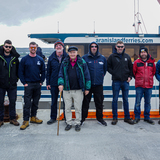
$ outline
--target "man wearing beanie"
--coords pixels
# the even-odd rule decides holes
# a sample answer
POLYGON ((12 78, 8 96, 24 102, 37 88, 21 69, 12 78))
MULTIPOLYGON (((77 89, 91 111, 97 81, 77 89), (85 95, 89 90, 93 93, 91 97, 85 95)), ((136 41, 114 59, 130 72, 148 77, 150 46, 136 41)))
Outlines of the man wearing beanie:
POLYGON ((46 123, 49 125, 56 122, 57 116, 57 103, 59 91, 58 86, 58 75, 61 64, 63 60, 67 55, 67 54, 64 50, 64 44, 60 41, 56 41, 54 45, 55 50, 51 55, 49 58, 47 67, 47 71, 46 80, 47 90, 50 90, 51 94, 51 98, 52 100, 51 105, 51 109, 50 120, 46 123))
POLYGON ((144 47, 141 47, 139 51, 139 59, 136 60, 133 65, 133 73, 135 77, 135 78, 136 98, 134 110, 135 117, 134 124, 138 123, 140 121, 140 117, 141 111, 140 106, 142 97, 144 94, 144 121, 146 122, 154 125, 154 121, 150 119, 150 111, 151 107, 150 102, 152 93, 153 83, 153 77, 155 74, 156 70, 155 63, 154 65, 155 60, 148 54, 148 49, 144 47))

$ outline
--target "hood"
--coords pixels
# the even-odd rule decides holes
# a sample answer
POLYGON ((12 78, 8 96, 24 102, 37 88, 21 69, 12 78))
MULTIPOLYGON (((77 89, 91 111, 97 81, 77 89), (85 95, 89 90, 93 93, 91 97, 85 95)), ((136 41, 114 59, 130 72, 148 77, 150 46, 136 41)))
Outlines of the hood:
MULTIPOLYGON (((11 53, 11 56, 19 58, 20 56, 16 50, 14 46, 12 46, 12 49, 10 55, 11 53)), ((0 47, 0 55, 3 56, 4 54, 4 49, 2 44, 0 47)))
POLYGON ((89 53, 88 54, 93 57, 94 56, 96 55, 94 55, 92 54, 90 49, 91 45, 92 43, 93 45, 93 43, 97 45, 97 49, 96 56, 98 56, 100 55, 99 51, 99 47, 98 43, 97 43, 94 41, 90 43, 89 46, 89 53))

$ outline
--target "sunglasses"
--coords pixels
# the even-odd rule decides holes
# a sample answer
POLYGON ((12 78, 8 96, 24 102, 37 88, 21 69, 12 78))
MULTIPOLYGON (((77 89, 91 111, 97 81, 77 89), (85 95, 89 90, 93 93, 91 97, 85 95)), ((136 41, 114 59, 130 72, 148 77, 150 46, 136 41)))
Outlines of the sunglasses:
POLYGON ((97 48, 97 46, 91 46, 91 48, 97 48))
POLYGON ((30 49, 36 49, 36 47, 30 47, 30 49))
POLYGON ((117 46, 117 48, 123 48, 125 46, 117 46))
POLYGON ((12 48, 12 46, 3 46, 6 48, 12 48))

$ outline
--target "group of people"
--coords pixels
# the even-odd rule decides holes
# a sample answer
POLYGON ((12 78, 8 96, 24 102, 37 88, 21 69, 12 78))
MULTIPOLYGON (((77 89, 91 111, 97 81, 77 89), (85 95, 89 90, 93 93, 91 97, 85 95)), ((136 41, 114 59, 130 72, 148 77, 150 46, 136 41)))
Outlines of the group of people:
POLYGON ((153 85, 153 76, 156 75, 157 80, 160 81, 160 60, 155 67, 155 60, 150 55, 147 48, 141 47, 139 51, 139 57, 133 64, 129 55, 125 53, 125 46, 122 41, 118 41, 115 46, 113 53, 109 56, 108 60, 102 55, 99 52, 99 45, 95 42, 90 43, 89 48, 89 52, 82 57, 79 56, 77 46, 70 46, 68 49, 68 55, 64 49, 64 43, 58 40, 54 45, 55 50, 48 59, 47 72, 45 75, 45 64, 43 58, 36 54, 37 48, 37 44, 34 42, 30 42, 29 47, 30 53, 24 57, 22 59, 19 64, 19 55, 13 46, 11 40, 6 40, 2 46, 0 46, 0 122, 0 128, 4 123, 3 119, 4 117, 4 99, 6 91, 9 99, 9 107, 10 123, 19 127, 19 123, 16 119, 15 105, 17 96, 17 84, 19 77, 24 87, 23 123, 20 128, 22 130, 26 129, 29 125, 29 118, 31 123, 41 124, 44 121, 37 118, 38 103, 41 96, 41 87, 46 77, 46 84, 47 90, 50 90, 51 94, 51 105, 50 120, 46 122, 49 125, 55 123, 57 118, 57 104, 59 92, 63 92, 64 109, 66 126, 65 128, 66 132, 72 128, 73 123, 76 131, 80 131, 88 115, 89 105, 93 94, 96 110, 96 118, 99 124, 107 127, 107 123, 103 120, 103 102, 104 98, 103 93, 103 83, 104 77, 107 71, 112 75, 112 86, 113 96, 112 107, 113 119, 111 123, 112 125, 116 125, 118 121, 117 106, 120 88, 122 91, 122 97, 125 116, 123 121, 132 125, 138 123, 140 120, 141 108, 140 110, 141 100, 144 94, 144 121, 154 125, 154 121, 150 119, 150 111, 151 107, 150 103, 153 85), (129 90, 129 83, 134 76, 135 80, 136 96, 134 111, 135 115, 134 121, 130 118, 128 98, 129 90), (76 119, 72 122, 72 113, 71 111, 72 103, 74 103, 76 119))

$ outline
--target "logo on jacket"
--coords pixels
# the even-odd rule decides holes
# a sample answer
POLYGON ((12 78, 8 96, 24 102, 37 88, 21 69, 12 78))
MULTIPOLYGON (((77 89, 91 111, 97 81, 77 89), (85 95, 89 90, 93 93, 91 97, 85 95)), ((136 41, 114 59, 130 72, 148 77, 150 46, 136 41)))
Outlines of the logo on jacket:
POLYGON ((103 65, 104 63, 103 62, 99 62, 99 64, 103 65))
POLYGON ((41 65, 40 61, 37 61, 37 65, 41 65))
POLYGON ((127 61, 127 58, 125 58, 125 61, 127 61))

